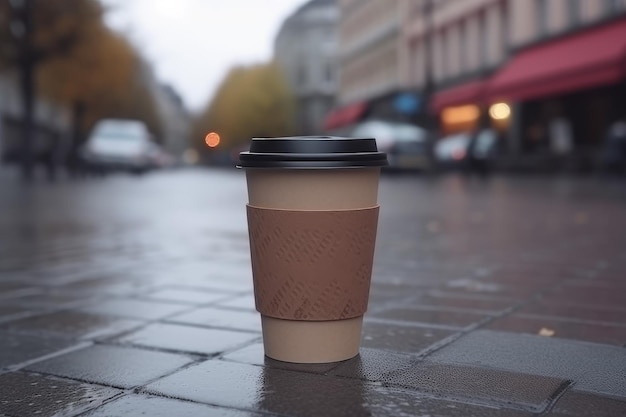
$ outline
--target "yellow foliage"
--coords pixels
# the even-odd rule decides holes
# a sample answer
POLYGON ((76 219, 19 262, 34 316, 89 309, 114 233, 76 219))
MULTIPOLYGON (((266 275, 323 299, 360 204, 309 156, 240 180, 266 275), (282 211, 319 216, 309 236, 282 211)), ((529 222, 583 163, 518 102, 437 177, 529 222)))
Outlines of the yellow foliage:
MULTIPOLYGON (((32 52, 30 56, 35 72, 39 94, 74 109, 82 108, 79 130, 84 133, 98 120, 105 117, 134 118, 144 120, 158 137, 162 129, 152 90, 154 86, 149 84, 147 74, 149 68, 140 55, 126 38, 108 28, 103 21, 104 9, 99 0, 25 0, 32 8, 32 52)), ((0 0, 0 58, 4 58, 6 66, 19 68, 20 52, 20 41, 11 28, 11 15, 17 18, 19 12, 9 8, 9 1, 0 0)))
POLYGON ((219 133, 222 139, 220 148, 229 149, 247 144, 252 137, 283 136, 292 134, 294 127, 294 99, 278 67, 272 63, 233 68, 227 75, 219 87, 211 102, 201 114, 195 124, 194 135, 199 146, 203 145, 205 134, 209 131, 214 131, 219 133))

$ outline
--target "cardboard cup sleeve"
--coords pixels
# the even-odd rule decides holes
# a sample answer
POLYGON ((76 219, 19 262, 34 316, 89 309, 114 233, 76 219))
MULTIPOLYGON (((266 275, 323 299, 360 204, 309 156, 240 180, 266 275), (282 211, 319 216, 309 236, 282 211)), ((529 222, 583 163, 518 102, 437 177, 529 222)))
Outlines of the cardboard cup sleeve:
POLYGON ((379 207, 350 210, 320 211, 266 209, 248 205, 247 210, 256 306, 257 310, 263 315, 286 320, 319 321, 341 320, 362 316, 367 308, 376 236, 379 207))

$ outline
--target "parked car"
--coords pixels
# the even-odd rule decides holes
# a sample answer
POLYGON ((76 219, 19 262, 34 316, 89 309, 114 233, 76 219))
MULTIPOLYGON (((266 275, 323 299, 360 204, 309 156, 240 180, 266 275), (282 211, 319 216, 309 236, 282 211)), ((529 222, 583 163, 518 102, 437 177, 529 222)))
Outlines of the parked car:
POLYGON ((151 142, 150 145, 149 155, 150 167, 156 169, 173 168, 176 164, 175 158, 169 153, 161 146, 155 142, 151 142))
POLYGON ((404 123, 389 122, 378 120, 369 120, 356 125, 352 131, 350 136, 357 137, 372 137, 376 139, 378 150, 388 153, 389 169, 427 170, 431 167, 432 161, 430 136, 427 130, 415 125, 404 123))
POLYGON ((121 170, 136 173, 142 173, 151 168, 153 162, 154 148, 149 131, 143 122, 134 120, 104 119, 97 123, 82 150, 82 156, 88 168, 99 170, 121 170))

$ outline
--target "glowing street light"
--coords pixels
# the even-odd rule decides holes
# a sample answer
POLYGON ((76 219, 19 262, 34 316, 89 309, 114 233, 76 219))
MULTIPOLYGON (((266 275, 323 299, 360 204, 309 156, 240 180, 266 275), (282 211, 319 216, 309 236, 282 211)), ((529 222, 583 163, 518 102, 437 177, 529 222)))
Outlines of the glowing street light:
POLYGON ((220 135, 215 132, 211 132, 206 135, 205 139, 205 143, 206 143, 208 147, 213 148, 217 147, 219 145, 220 141, 220 135))
POLYGON ((509 105, 501 102, 502 103, 496 103, 489 107, 489 115, 495 120, 503 120, 509 118, 510 114, 511 114, 511 110, 509 105))

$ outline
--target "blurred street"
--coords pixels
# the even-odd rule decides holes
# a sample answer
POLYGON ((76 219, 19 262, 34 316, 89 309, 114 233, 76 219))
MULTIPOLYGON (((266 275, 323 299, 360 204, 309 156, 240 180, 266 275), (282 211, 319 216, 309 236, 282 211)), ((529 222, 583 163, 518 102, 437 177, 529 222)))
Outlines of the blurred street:
POLYGON ((337 364, 298 365, 279 362, 263 357, 259 317, 254 310, 245 208, 247 195, 242 171, 189 169, 156 172, 141 176, 111 176, 53 183, 36 182, 27 187, 12 178, 0 176, 0 415, 15 416, 221 415, 233 416, 272 415, 310 416, 380 415, 483 416, 624 416, 626 411, 626 191, 623 180, 544 176, 504 177, 383 175, 379 198, 381 209, 373 280, 360 357, 337 364))

